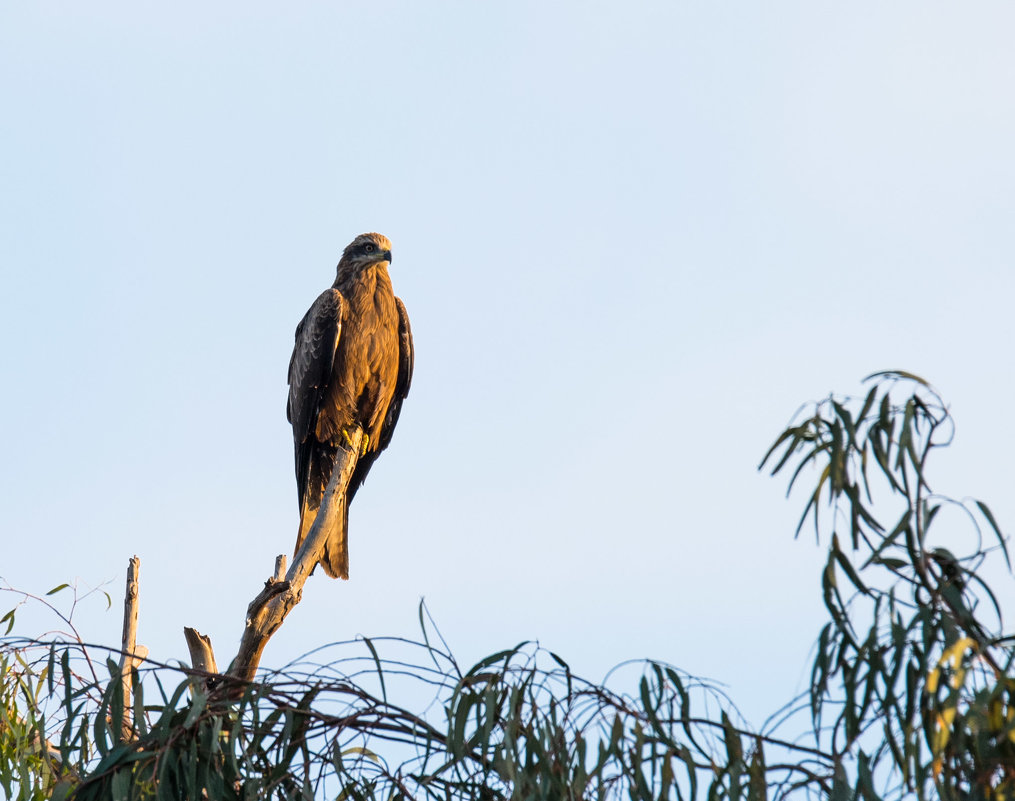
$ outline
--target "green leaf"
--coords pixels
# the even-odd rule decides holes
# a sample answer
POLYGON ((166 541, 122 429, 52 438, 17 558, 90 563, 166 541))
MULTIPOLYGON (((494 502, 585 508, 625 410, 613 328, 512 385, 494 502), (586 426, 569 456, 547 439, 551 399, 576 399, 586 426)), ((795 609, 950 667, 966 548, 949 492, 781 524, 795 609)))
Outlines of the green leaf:
POLYGON ((988 521, 997 538, 1003 553, 1007 565, 1010 571, 1012 566, 1010 559, 1006 539, 1002 533, 989 507, 983 502, 976 500, 975 502, 980 511, 988 521))
POLYGON ((66 800, 73 789, 75 789, 75 784, 68 781, 61 781, 54 786, 52 793, 50 797, 50 801, 66 801, 66 800))
POLYGON ((379 679, 382 696, 382 698, 387 704, 387 696, 383 668, 378 653, 371 640, 363 636, 363 640, 370 651, 374 661, 379 679))
POLYGON ((764 743, 761 737, 757 737, 748 770, 749 780, 749 797, 754 801, 767 801, 767 792, 766 769, 764 754, 764 743))
POLYGON ((183 728, 190 728, 196 722, 207 705, 208 697, 207 693, 199 689, 195 688, 192 694, 191 705, 183 724, 183 728))
POLYGON ((893 379, 904 379, 913 381, 927 388, 931 388, 931 386, 927 381, 916 375, 904 370, 887 370, 874 373, 863 379, 864 383, 871 380, 884 378, 893 379))
POLYGON ((68 583, 64 583, 55 587, 47 592, 45 596, 51 596, 70 586, 68 583))
POLYGON ((905 567, 910 563, 906 560, 892 557, 884 557, 872 556, 868 561, 868 563, 881 565, 887 567, 893 571, 897 571, 905 567))
POLYGON ((720 713, 727 756, 727 763, 726 767, 729 777, 729 784, 728 789, 730 801, 737 801, 741 796, 741 786, 740 777, 744 769, 742 744, 739 734, 733 726, 725 710, 720 713))
POLYGON ((513 648, 501 651, 491 655, 481 660, 474 665, 467 671, 466 675, 471 675, 477 673, 494 664, 501 661, 509 662, 511 657, 517 654, 521 648, 528 644, 528 641, 523 641, 513 648))
POLYGON ((856 424, 859 425, 866 420, 867 415, 872 407, 878 391, 878 386, 873 386, 866 397, 866 398, 859 414, 856 420, 856 424))
POLYGON ((48 683, 48 694, 52 697, 55 687, 54 681, 56 648, 55 643, 50 645, 48 662, 46 670, 46 674, 48 683))
POLYGON ((131 776, 129 770, 119 770, 113 773, 110 784, 111 796, 111 801, 128 801, 129 797, 130 783, 131 776))
MULTIPOLYGON (((100 707, 96 714, 93 715, 93 741, 100 754, 104 757, 109 751, 109 745, 107 741, 109 732, 106 719, 108 704, 108 700, 104 699, 104 703, 100 707)), ((107 691, 107 699, 112 688, 107 691)))
POLYGON ((568 688, 568 695, 572 694, 572 679, 570 665, 554 652, 550 651, 549 654, 554 661, 561 667, 564 669, 568 688))
POLYGON ((143 683, 140 678, 140 673, 137 668, 132 668, 133 706, 133 718, 134 726, 139 737, 144 737, 147 733, 147 724, 144 707, 143 696, 143 683))
POLYGON ((840 761, 836 760, 833 772, 833 780, 830 797, 830 801, 851 801, 852 794, 846 773, 840 761))
POLYGON ((453 756, 460 757, 465 753, 466 747, 465 729, 467 724, 469 713, 472 707, 478 700, 474 694, 470 693, 461 697, 454 713, 453 727, 448 746, 453 756))
POLYGON ((787 439, 794 437, 794 442, 790 444, 779 463, 772 470, 771 475, 775 475, 786 461, 792 454, 796 447, 797 441, 796 437, 799 431, 799 427, 792 427, 783 431, 770 447, 759 464, 757 470, 761 470, 778 447, 787 439))
POLYGON ((833 533, 831 550, 834 555, 836 560, 858 591, 865 595, 870 595, 870 592, 856 571, 848 558, 842 551, 840 547, 837 535, 833 533))

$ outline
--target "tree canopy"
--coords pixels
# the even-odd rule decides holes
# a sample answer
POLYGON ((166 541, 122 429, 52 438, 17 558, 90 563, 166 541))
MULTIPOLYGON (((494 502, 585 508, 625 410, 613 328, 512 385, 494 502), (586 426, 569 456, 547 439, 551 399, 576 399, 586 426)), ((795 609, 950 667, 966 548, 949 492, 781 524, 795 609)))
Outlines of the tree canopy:
POLYGON ((74 589, 62 584, 40 598, 21 592, 18 600, 41 604, 63 619, 66 634, 33 639, 11 636, 19 606, 2 616, 8 632, 0 647, 0 784, 9 797, 27 799, 304 799, 776 799, 1015 798, 1015 635, 1005 628, 1002 600, 986 579, 994 563, 1011 575, 1006 538, 986 503, 941 495, 931 479, 932 454, 951 443, 954 428, 946 403, 927 382, 903 371, 874 374, 861 397, 831 396, 802 410, 766 453, 759 467, 804 489, 804 506, 796 533, 811 529, 826 552, 820 595, 828 620, 816 635, 808 692, 787 702, 762 726, 753 728, 715 684, 659 662, 624 663, 602 685, 576 676, 562 656, 525 642, 463 668, 421 604, 419 641, 378 637, 322 646, 278 670, 261 670, 251 682, 227 672, 179 668, 148 659, 133 665, 116 649, 87 644, 57 601, 74 589))

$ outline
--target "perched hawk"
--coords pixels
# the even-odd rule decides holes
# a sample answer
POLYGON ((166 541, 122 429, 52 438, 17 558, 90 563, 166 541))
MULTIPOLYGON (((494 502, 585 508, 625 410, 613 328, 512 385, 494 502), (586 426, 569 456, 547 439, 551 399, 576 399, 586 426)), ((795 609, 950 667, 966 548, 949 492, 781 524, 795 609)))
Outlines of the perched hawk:
POLYGON ((388 446, 411 381, 413 366, 413 345, 408 317, 402 301, 394 295, 388 269, 391 259, 391 242, 377 232, 357 236, 343 251, 334 284, 317 298, 295 330, 295 344, 288 371, 289 394, 286 414, 293 428, 296 470, 300 510, 300 525, 296 545, 297 552, 316 517, 339 450, 347 442, 349 430, 358 425, 364 432, 363 448, 332 531, 328 532, 327 543, 320 563, 328 576, 348 579, 347 508, 380 452, 388 446))

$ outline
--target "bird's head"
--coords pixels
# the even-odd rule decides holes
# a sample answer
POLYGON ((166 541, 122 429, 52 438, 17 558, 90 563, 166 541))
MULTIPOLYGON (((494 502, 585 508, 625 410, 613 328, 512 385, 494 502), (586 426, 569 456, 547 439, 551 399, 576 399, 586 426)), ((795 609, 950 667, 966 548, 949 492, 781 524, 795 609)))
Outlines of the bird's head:
POLYGON ((392 262, 391 243, 386 236, 376 233, 367 233, 357 236, 344 250, 339 265, 340 272, 346 269, 353 270, 359 270, 378 262, 392 262))

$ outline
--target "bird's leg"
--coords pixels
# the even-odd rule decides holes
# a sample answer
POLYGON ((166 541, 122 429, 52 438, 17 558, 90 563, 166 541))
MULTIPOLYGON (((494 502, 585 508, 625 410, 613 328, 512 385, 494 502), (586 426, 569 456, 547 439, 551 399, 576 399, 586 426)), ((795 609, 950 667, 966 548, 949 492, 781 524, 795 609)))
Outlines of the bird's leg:
MULTIPOLYGON (((363 432, 359 457, 363 457, 367 452, 370 438, 368 432, 363 432)), ((350 448, 353 448, 353 443, 347 429, 342 429, 342 434, 350 448)))

